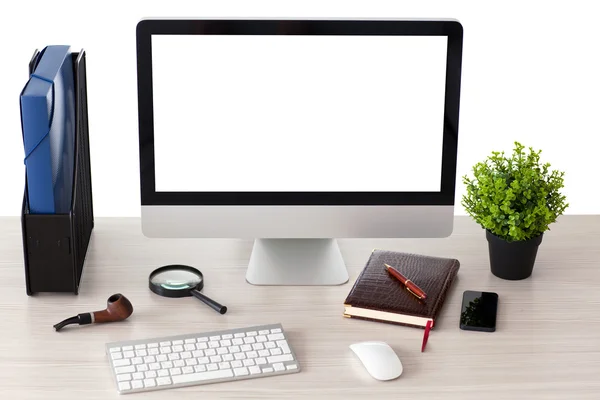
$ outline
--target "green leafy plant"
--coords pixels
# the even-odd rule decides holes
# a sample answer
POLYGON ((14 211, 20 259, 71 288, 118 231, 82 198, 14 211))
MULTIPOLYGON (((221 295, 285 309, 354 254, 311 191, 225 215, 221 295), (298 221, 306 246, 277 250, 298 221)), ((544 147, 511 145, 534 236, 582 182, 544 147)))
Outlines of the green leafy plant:
POLYGON ((564 186, 564 172, 550 170, 550 163, 540 164, 540 151, 535 151, 530 147, 528 153, 522 144, 515 142, 513 153, 508 157, 502 152, 495 151, 483 162, 478 162, 472 169, 474 178, 463 176, 463 182, 466 186, 466 193, 462 199, 462 204, 470 216, 481 226, 495 235, 507 241, 522 241, 537 237, 548 229, 550 224, 556 221, 568 206, 566 198, 560 191, 564 186))

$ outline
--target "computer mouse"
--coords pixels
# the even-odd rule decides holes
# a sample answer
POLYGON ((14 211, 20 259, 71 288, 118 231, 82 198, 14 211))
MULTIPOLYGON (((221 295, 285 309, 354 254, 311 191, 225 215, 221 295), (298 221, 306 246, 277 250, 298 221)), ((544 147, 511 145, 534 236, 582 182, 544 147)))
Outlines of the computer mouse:
POLYGON ((359 359, 369 374, 375 379, 384 381, 394 379, 400 376, 404 370, 401 362, 397 355, 394 351, 387 343, 379 341, 368 341, 353 344, 349 346, 359 359))

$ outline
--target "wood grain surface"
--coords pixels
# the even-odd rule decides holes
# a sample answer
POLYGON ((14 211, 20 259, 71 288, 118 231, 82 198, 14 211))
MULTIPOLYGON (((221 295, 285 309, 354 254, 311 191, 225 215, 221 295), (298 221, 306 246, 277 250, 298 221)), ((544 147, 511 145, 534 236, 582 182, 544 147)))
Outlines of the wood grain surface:
POLYGON ((327 287, 265 287, 246 284, 245 271, 253 243, 247 240, 151 239, 143 236, 138 218, 97 218, 78 296, 69 294, 26 295, 19 218, 0 218, 0 305, 2 313, 0 336, 0 393, 2 399, 110 399, 119 397, 105 357, 105 342, 190 333, 272 323, 282 323, 304 370, 297 374, 126 395, 132 399, 282 399, 295 398, 318 399, 559 399, 600 399, 600 216, 567 216, 561 218, 543 238, 532 278, 521 281, 502 281, 489 272, 488 252, 484 232, 467 217, 457 217, 452 237, 440 239, 375 239, 339 240, 351 276, 346 285, 327 287), (419 352, 423 333, 420 329, 342 318, 343 301, 373 248, 455 257, 462 265, 424 353, 419 352), (202 270, 206 281, 203 292, 229 308, 228 314, 220 315, 194 298, 173 299, 158 297, 148 289, 148 276, 155 267, 174 263, 190 264, 202 270), (500 295, 497 331, 493 333, 467 332, 458 328, 462 292, 467 289, 494 291, 500 295), (382 383, 371 378, 347 346, 366 340, 385 340, 395 349, 404 366, 404 374, 396 380, 382 383), (134 314, 123 322, 67 327, 57 334, 51 326, 69 316, 104 308, 109 295, 122 292, 133 304, 134 314))

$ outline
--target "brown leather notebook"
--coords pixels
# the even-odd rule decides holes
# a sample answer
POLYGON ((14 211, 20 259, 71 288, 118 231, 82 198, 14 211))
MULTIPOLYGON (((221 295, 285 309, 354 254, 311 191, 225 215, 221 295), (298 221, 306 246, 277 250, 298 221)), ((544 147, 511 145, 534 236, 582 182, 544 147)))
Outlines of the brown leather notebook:
POLYGON ((459 261, 455 259, 381 250, 373 250, 363 270, 354 284, 344 303, 345 308, 344 316, 354 318, 425 328, 429 320, 432 328, 444 302, 448 291, 460 267, 459 261), (417 285, 427 294, 427 298, 422 301, 409 292, 401 282, 389 274, 384 266, 385 262, 393 267, 417 285))

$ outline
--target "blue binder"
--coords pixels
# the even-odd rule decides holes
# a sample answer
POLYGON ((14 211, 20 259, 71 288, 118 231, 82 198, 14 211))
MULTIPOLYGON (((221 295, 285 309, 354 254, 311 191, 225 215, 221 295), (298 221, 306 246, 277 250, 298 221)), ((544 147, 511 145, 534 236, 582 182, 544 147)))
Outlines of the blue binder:
POLYGON ((69 46, 60 46, 47 46, 38 56, 35 68, 21 94, 20 103, 27 182, 28 203, 30 212, 34 214, 59 214, 68 213, 70 208, 73 188, 74 170, 76 116, 75 111, 75 84, 71 51, 69 46))

